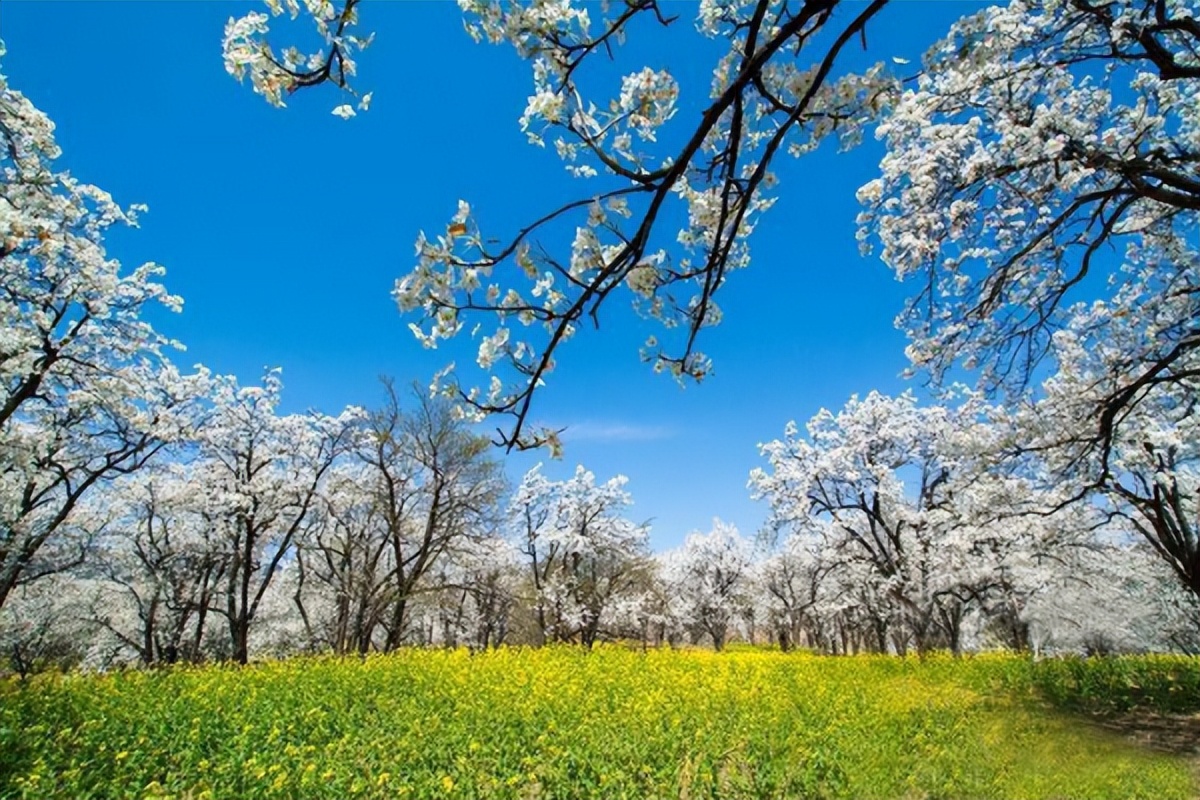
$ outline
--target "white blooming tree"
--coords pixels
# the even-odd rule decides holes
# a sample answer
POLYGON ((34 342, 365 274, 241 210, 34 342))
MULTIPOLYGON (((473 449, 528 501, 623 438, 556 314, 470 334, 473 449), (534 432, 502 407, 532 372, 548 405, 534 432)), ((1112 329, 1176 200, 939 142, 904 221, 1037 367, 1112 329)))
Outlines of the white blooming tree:
POLYGON ((475 651, 498 647, 508 641, 525 585, 525 572, 522 556, 511 542, 495 535, 466 539, 440 559, 430 571, 428 586, 410 599, 407 644, 432 645, 447 647, 465 646, 475 651))
POLYGON ((333 466, 323 480, 311 521, 297 542, 294 608, 304 623, 306 639, 336 653, 367 652, 373 645, 376 631, 387 610, 390 600, 388 585, 391 568, 383 511, 369 490, 370 475, 363 465, 348 459, 333 466))
MULTIPOLYGON (((762 446, 771 468, 753 473, 752 488, 772 504, 772 524, 785 538, 758 567, 758 591, 770 622, 796 640, 827 651, 948 648, 956 652, 993 643, 1016 649, 1087 649, 1104 640, 1121 649, 1187 645, 1188 603, 1165 600, 1188 585, 1182 574, 1187 565, 1186 520, 1194 494, 1185 453, 1167 415, 1140 404, 1136 410, 1159 423, 1130 444, 1127 457, 1119 439, 1112 460, 1120 466, 1121 481, 1097 492, 1084 481, 1068 479, 1070 452, 1059 440, 1075 442, 1073 431, 1090 423, 1076 412, 1090 400, 1083 383, 1049 382, 1044 400, 1012 414, 984 404, 974 395, 957 405, 918 407, 911 395, 854 399, 837 415, 823 411, 810 422, 806 437, 791 427, 786 438, 762 446), (1185 519, 1184 536, 1174 533, 1177 519, 1185 519)), ((1130 435, 1138 428, 1131 419, 1121 429, 1130 435)))
MULTIPOLYGON (((820 546, 809 537, 789 535, 780 543, 762 549, 751 568, 751 588, 753 599, 772 639, 785 653, 800 646, 830 652, 837 650, 831 637, 834 626, 826 611, 831 604, 827 594, 833 582, 826 578, 837 565, 823 558, 820 546)), ((772 532, 764 540, 774 537, 772 532)))
POLYGON ((63 536, 80 504, 99 486, 117 476, 134 472, 187 427, 189 399, 202 390, 203 376, 183 379, 163 354, 172 345, 143 318, 147 310, 161 307, 177 311, 181 303, 155 281, 163 269, 151 263, 130 271, 106 254, 103 239, 110 226, 135 223, 135 210, 120 208, 107 193, 54 168, 60 152, 53 136, 53 123, 0 75, 0 608, 16 586, 78 563, 86 552, 87 536, 63 536))
MULTIPOLYGON (((1194 652, 1198 628, 1193 616, 1196 606, 1177 583, 1173 582, 1165 565, 1145 543, 1130 539, 1121 525, 1088 546, 1061 550, 1045 573, 1045 582, 1025 594, 1019 619, 1026 646, 1034 652, 1069 652, 1099 655, 1116 652, 1173 651, 1194 652)), ((982 644, 1013 644, 1002 627, 994 625, 982 631, 982 644)), ((1009 623, 1008 619, 995 618, 994 622, 1009 623)))
POLYGON ((501 497, 506 487, 498 463, 491 457, 489 440, 472 433, 444 400, 415 391, 413 408, 405 409, 391 383, 386 382, 384 405, 366 416, 363 433, 324 484, 319 507, 307 534, 300 539, 300 565, 304 579, 323 588, 333 597, 334 615, 327 623, 330 645, 337 652, 366 652, 374 646, 389 651, 406 642, 410 604, 416 594, 436 590, 442 566, 461 552, 474 551, 479 540, 496 537, 502 514, 501 497))
POLYGON ((689 535, 681 547, 664 557, 663 579, 669 593, 680 598, 684 617, 695 630, 709 636, 716 651, 723 649, 731 630, 750 606, 751 547, 734 526, 715 519, 712 530, 706 534, 697 532, 689 535))
POLYGON ((84 663, 95 666, 103 666, 122 661, 123 644, 101 634, 94 622, 92 612, 96 589, 93 583, 61 571, 36 582, 19 585, 11 594, 0 620, 0 663, 9 673, 23 676, 49 669, 69 669, 84 663))
POLYGON ((1028 437, 1027 446, 1045 453, 1055 475, 1074 487, 1074 495, 1100 501, 1157 553, 1181 587, 1200 599, 1200 419, 1196 406, 1200 393, 1200 351, 1189 352, 1175 361, 1171 380, 1142 387, 1114 417, 1111 429, 1104 442, 1097 447, 1088 412, 1121 390, 1129 373, 1124 370, 1131 352, 1148 341, 1137 320, 1122 315, 1115 318, 1112 304, 1098 303, 1078 312, 1070 327, 1055 334, 1051 352, 1063 368, 1043 385, 1043 397, 1026 407, 1019 418, 1028 437), (1096 325, 1105 327, 1111 334, 1102 341, 1091 341, 1090 332, 1096 325))
POLYGON ((475 650, 498 647, 508 639, 511 627, 511 619, 519 598, 523 573, 521 555, 511 542, 499 537, 469 540, 468 546, 456 552, 453 561, 467 608, 464 638, 475 650))
POLYGON ((613 615, 623 638, 639 640, 643 647, 677 646, 688 635, 690 622, 685 602, 668 578, 672 563, 677 555, 675 550, 654 552, 639 573, 637 581, 631 586, 630 591, 619 599, 613 615))
POLYGON ((993 535, 970 514, 964 496, 978 490, 971 484, 981 480, 962 444, 981 449, 987 439, 977 418, 986 410, 972 397, 956 408, 934 405, 920 408, 910 393, 891 398, 873 392, 864 399, 854 398, 837 414, 822 411, 808 423, 806 437, 790 424, 785 438, 761 446, 771 470, 755 470, 750 477, 753 491, 772 505, 772 525, 818 548, 822 580, 837 583, 832 610, 871 632, 870 648, 883 651, 946 646, 959 650, 965 612, 998 580, 994 574, 1003 537, 993 546, 993 535))
POLYGON ((218 598, 212 610, 222 615, 228 624, 230 657, 244 664, 249 656, 249 632, 271 581, 302 532, 312 523, 323 478, 360 433, 361 410, 351 408, 336 417, 316 413, 280 416, 276 413, 282 386, 276 371, 265 374, 262 386, 240 387, 231 377, 219 381, 214 392, 214 408, 197 432, 198 461, 193 465, 196 491, 201 493, 226 565, 218 598))
POLYGON ((633 500, 624 487, 627 479, 620 475, 600 484, 591 472, 579 466, 571 479, 555 482, 543 476, 540 465, 527 473, 509 505, 513 539, 524 558, 533 590, 532 604, 542 642, 577 641, 589 647, 611 628, 618 600, 636 590, 648 556, 648 526, 635 524, 622 515, 633 500))
POLYGON ((100 545, 87 567, 98 585, 92 612, 93 620, 148 665, 200 660, 211 620, 210 612, 231 561, 205 500, 207 493, 199 481, 209 474, 178 462, 153 465, 117 482, 101 495, 111 518, 100 538, 100 545))
POLYGON ((980 369, 985 385, 1023 392, 1049 372, 1035 410, 1025 416, 1022 448, 1044 454, 1055 481, 1074 485, 1070 499, 1093 503, 1098 495, 1151 545, 1189 592, 1199 591, 1194 397, 1200 376, 1200 6, 1191 0, 1163 1, 1019 0, 967 17, 927 54, 924 75, 903 95, 878 133, 889 144, 880 179, 862 188, 864 238, 878 237, 886 263, 919 288, 900 319, 912 341, 909 352, 914 364, 938 378, 956 363, 980 369))

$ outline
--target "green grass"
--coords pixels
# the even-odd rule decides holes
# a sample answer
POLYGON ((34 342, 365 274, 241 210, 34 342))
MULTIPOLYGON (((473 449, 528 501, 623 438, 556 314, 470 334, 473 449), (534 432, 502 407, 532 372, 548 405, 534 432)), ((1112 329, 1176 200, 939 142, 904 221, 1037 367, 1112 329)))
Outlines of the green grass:
MULTIPOLYGON (((360 660, 300 659, 243 668, 213 667, 89 676, 50 676, 0 683, 0 797, 141 798, 151 797, 603 798, 1191 798, 1197 794, 1186 760, 1145 751, 1050 708, 1041 698, 1050 687, 1063 695, 1085 675, 1105 675, 1089 692, 1121 685, 1103 660, 1053 667, 1006 655, 965 659, 831 658, 763 652, 726 653, 549 648, 504 650, 473 656, 461 651, 412 651, 360 660)), ((1175 663, 1176 677, 1153 684, 1144 677, 1162 672, 1157 661, 1118 670, 1182 707, 1174 687, 1200 672, 1195 659, 1175 663)))

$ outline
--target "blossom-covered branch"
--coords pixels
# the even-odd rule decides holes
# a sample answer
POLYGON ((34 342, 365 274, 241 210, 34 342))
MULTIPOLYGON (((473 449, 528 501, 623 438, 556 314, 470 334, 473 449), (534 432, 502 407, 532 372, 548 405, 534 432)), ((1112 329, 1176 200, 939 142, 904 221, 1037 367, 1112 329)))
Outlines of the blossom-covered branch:
POLYGON ((656 0, 634 0, 614 6, 597 25, 592 5, 557 2, 505 3, 463 0, 468 32, 478 40, 511 44, 532 67, 534 89, 519 123, 533 145, 553 147, 569 172, 586 182, 578 198, 551 211, 496 247, 464 201, 440 235, 418 237, 416 267, 396 283, 395 298, 402 309, 423 315, 410 329, 429 347, 468 331, 479 337, 478 364, 488 379, 478 387, 443 373, 443 388, 475 413, 509 415, 511 422, 499 440, 510 448, 557 442, 554 432, 526 425, 533 396, 554 368, 556 354, 586 323, 596 327, 613 293, 628 291, 638 312, 682 333, 674 343, 650 336, 641 354, 655 369, 698 381, 711 371, 710 360, 697 348, 700 331, 722 320, 715 298, 730 272, 750 264, 749 238, 759 215, 773 205, 773 159, 782 150, 797 156, 813 149, 834 132, 850 145, 894 93, 895 83, 878 64, 859 75, 839 70, 838 60, 846 46, 865 38, 866 26, 888 3, 876 0, 840 19, 840 0, 763 0, 748 4, 712 0, 701 4, 695 25, 703 36, 725 40, 727 51, 715 68, 708 104, 697 123, 675 123, 680 87, 670 72, 644 67, 619 76, 619 91, 609 95, 592 87, 608 76, 600 56, 615 58, 626 36, 678 22, 656 0), (678 229, 663 219, 687 219, 678 229))
POLYGON ((981 370, 986 386, 1022 391, 1046 373, 1038 370, 1054 358, 1054 333, 1067 329, 1085 348, 1121 341, 1123 352, 1106 348, 1107 366, 1117 378, 1086 414, 1095 423, 1089 436, 1102 450, 1109 448, 1122 417, 1156 385, 1186 379, 1200 339, 1200 7, 1192 0, 1165 1, 1016 0, 1006 7, 990 7, 960 21, 927 55, 924 72, 878 131, 889 147, 880 178, 863 187, 862 239, 880 241, 884 261, 917 288, 899 322, 910 335, 909 355, 915 367, 939 378, 956 363, 981 370))

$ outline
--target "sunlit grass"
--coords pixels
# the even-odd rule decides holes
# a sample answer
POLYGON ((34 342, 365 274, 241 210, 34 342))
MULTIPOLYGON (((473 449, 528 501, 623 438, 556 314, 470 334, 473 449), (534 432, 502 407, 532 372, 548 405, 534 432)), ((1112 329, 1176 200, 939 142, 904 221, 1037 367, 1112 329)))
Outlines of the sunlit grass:
POLYGON ((91 676, 48 676, 0 684, 0 795, 7 797, 350 797, 574 798, 829 797, 864 798, 1182 798, 1196 795, 1184 760, 1144 751, 1047 708, 1033 693, 1032 666, 1019 657, 901 659, 882 657, 827 658, 766 652, 634 651, 606 646, 590 653, 578 649, 504 650, 480 654, 417 650, 359 660, 302 659, 238 668, 209 667, 91 676))

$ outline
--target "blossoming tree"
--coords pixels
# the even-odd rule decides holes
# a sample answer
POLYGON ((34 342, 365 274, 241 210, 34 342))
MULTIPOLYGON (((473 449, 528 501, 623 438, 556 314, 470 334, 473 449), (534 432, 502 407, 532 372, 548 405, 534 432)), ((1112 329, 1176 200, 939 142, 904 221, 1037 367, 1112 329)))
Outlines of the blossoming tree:
POLYGON ((715 519, 712 530, 706 534, 697 532, 689 535, 681 547, 663 556, 664 568, 663 578, 668 593, 679 598, 684 617, 695 630, 708 636, 717 651, 723 649, 731 630, 751 606, 748 598, 751 567, 751 547, 735 527, 715 519))
POLYGON ((851 627, 872 632, 868 646, 881 651, 944 646, 959 651, 967 613, 991 609, 1046 578, 1041 558, 1061 545, 1052 534, 1062 526, 1082 539, 1085 526, 1067 513, 1047 525, 1043 510, 1054 505, 1034 484, 1007 466, 998 470, 987 462, 1003 429, 988 423, 989 408, 972 395, 956 407, 933 405, 919 408, 911 393, 892 398, 875 393, 852 400, 839 412, 822 411, 807 424, 806 436, 790 424, 784 438, 761 446, 770 470, 754 470, 750 483, 757 495, 771 502, 773 527, 795 540, 782 551, 824 586, 814 586, 807 600, 783 596, 789 589, 777 562, 768 576, 776 600, 787 600, 785 613, 808 613, 809 635, 828 636, 811 618, 814 607, 852 621, 851 627))
POLYGON ((417 594, 437 591, 441 567, 459 555, 488 550, 479 540, 497 538, 504 481, 487 439, 472 433, 462 421, 454 417, 446 401, 417 394, 412 409, 403 408, 391 382, 385 383, 385 404, 367 415, 363 433, 324 480, 319 508, 300 544, 300 567, 310 584, 321 587, 334 607, 325 642, 339 652, 366 652, 373 646, 392 651, 406 641, 412 604, 417 594))
POLYGON ((648 528, 624 518, 623 512, 633 501, 624 488, 627 479, 621 475, 599 484, 594 474, 580 466, 569 481, 552 481, 543 475, 539 465, 527 473, 510 502, 511 533, 526 562, 533 591, 532 605, 542 641, 578 641, 589 647, 607 630, 619 600, 638 589, 638 578, 648 554, 648 528))
POLYGON ((360 409, 349 408, 336 417, 315 412, 280 416, 276 413, 282 385, 276 372, 267 373, 261 386, 240 386, 231 378, 222 379, 216 387, 213 411, 198 429, 195 488, 204 493, 207 512, 226 565, 219 590, 220 600, 212 608, 227 621, 231 656, 242 664, 248 660, 250 629, 272 580, 302 532, 312 522, 323 478, 354 442, 362 417, 360 409))
POLYGON ((981 369, 986 383, 1024 389, 1049 355, 1054 332, 1071 326, 1084 347, 1119 340, 1123 352, 1111 352, 1107 367, 1118 380, 1093 402, 1094 438, 1104 447, 1125 410, 1159 386, 1194 375, 1190 357, 1200 344, 1200 172, 1200 6, 1190 1, 1017 0, 967 16, 929 51, 922 76, 899 99, 877 132, 889 145, 879 179, 862 188, 864 239, 879 238, 884 261, 917 289, 901 319, 912 341, 909 353, 915 366, 939 375, 956 362, 981 369), (1106 313, 1095 314, 1076 300, 1102 300, 1106 313))
POLYGON ((191 419, 191 400, 203 391, 204 375, 183 377, 164 355, 173 344, 142 318, 147 310, 159 306, 178 311, 181 302, 155 281, 163 268, 149 263, 129 272, 106 254, 103 239, 110 226, 135 223, 137 208, 123 209, 106 192, 54 169, 59 153, 50 120, 0 75, 0 525, 0 608, 16 586, 78 563, 86 551, 87 535, 64 536, 79 506, 105 481, 136 470, 170 441, 185 432, 191 419))

